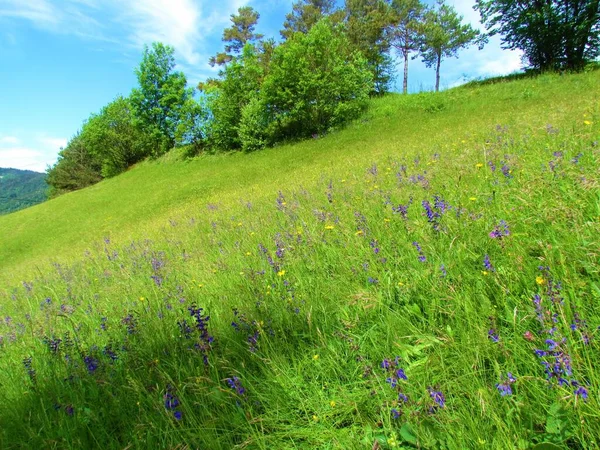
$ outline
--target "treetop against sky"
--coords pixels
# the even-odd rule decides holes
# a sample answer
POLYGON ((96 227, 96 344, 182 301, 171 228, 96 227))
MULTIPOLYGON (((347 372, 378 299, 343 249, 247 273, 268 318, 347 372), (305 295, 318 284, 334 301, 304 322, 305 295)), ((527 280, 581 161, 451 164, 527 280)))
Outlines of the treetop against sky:
MULTIPOLYGON (((258 0, 227 0, 217 3, 206 0, 84 0, 0 0, 0 92, 0 166, 42 171, 55 162, 58 152, 76 132, 90 113, 98 111, 118 95, 127 95, 136 84, 134 70, 140 60, 144 44, 159 41, 175 47, 177 68, 185 73, 191 86, 207 78, 216 76, 220 68, 210 66, 209 59, 223 48, 221 37, 224 29, 230 25, 230 16, 242 6, 251 6, 261 14, 255 32, 278 39, 287 13, 292 9, 292 1, 258 0)), ((502 50, 497 36, 480 53, 475 46, 461 52, 459 59, 451 58, 445 61, 441 79, 441 87, 451 87, 466 79, 511 73, 520 67, 520 53, 502 50)), ((414 60, 410 67, 409 92, 433 88, 436 74, 419 60, 414 60)), ((448 1, 474 28, 483 29, 472 0, 448 1)), ((396 90, 402 90, 402 74, 397 71, 396 90)))

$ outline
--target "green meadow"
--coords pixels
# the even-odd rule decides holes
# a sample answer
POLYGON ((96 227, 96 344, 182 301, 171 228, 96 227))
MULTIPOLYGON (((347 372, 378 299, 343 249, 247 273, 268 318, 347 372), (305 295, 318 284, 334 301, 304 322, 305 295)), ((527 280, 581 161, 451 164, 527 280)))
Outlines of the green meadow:
POLYGON ((139 164, 123 174, 19 212, 0 217, 0 448, 346 449, 599 448, 600 433, 600 71, 572 75, 519 76, 473 83, 439 93, 389 95, 372 100, 365 115, 346 127, 312 139, 252 153, 203 155, 189 160, 179 151, 139 164))

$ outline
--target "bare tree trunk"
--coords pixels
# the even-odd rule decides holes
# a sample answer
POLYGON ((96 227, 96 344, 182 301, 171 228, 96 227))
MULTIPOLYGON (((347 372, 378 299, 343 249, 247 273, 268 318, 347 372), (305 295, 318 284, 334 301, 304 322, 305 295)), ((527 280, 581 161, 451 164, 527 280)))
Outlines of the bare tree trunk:
POLYGON ((440 72, 441 59, 441 55, 438 55, 436 67, 436 80, 435 91, 438 92, 439 92, 440 72))
POLYGON ((408 71, 408 50, 406 49, 405 48, 403 52, 404 56, 404 68, 403 89, 403 93, 407 95, 407 91, 408 71))

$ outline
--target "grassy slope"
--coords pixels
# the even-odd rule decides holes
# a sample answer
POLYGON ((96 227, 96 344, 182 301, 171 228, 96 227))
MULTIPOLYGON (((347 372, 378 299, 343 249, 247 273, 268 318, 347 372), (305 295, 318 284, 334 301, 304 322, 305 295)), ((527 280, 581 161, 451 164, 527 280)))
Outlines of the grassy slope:
POLYGON ((376 440, 382 448, 528 448, 544 440, 575 448, 597 448, 600 444, 600 347, 596 329, 600 325, 599 198, 600 79, 598 72, 566 77, 547 76, 515 82, 456 89, 439 94, 376 99, 364 120, 328 137, 253 154, 209 157, 187 162, 146 163, 115 179, 0 219, 0 266, 6 289, 0 289, 0 441, 0 447, 169 448, 373 448, 376 440), (196 330, 188 340, 182 319, 192 323, 187 307, 202 306, 211 320, 202 319, 214 339, 209 347, 196 330), (381 368, 382 360, 397 357, 408 378, 393 388, 385 380, 394 374, 381 368), (554 376, 548 384, 541 362, 557 362, 567 385, 554 376), (496 239, 488 235, 504 219, 511 235, 496 239), (437 205, 428 221, 422 201, 437 205), (502 397, 496 384, 510 386, 513 394, 502 397), (405 218, 392 207, 410 204, 405 218), (537 312, 533 299, 537 293, 542 298, 537 312), (56 355, 50 342, 61 338, 56 355), (537 358, 534 348, 550 352, 537 358), (486 254, 494 268, 483 267, 486 254), (21 362, 31 356, 30 369, 21 362), (399 402, 399 391, 410 398, 399 402), (392 408, 403 414, 394 420, 392 408))
POLYGON ((120 242, 151 235, 171 218, 193 214, 210 202, 230 203, 264 196, 274 198, 279 190, 301 184, 310 185, 326 173, 330 176, 340 176, 363 169, 368 162, 423 149, 456 147, 463 138, 475 142, 487 136, 497 124, 525 127, 538 130, 558 120, 573 125, 580 122, 583 112, 597 105, 597 73, 559 79, 552 76, 490 86, 458 89, 439 94, 408 97, 393 96, 373 101, 367 121, 359 122, 348 129, 319 140, 284 146, 249 155, 217 156, 182 162, 143 164, 116 178, 0 219, 0 280, 31 274, 47 265, 48 260, 79 257, 91 243, 109 235, 120 242))

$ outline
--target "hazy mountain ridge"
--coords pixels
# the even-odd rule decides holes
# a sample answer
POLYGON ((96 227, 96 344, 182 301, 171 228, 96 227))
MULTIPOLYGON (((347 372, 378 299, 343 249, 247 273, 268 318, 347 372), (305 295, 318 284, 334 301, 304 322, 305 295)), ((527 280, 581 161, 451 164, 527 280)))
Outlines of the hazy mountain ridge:
POLYGON ((45 174, 31 171, 8 168, 0 168, 0 214, 5 214, 19 210, 42 202, 47 199, 47 191, 48 187, 45 180, 45 174))

